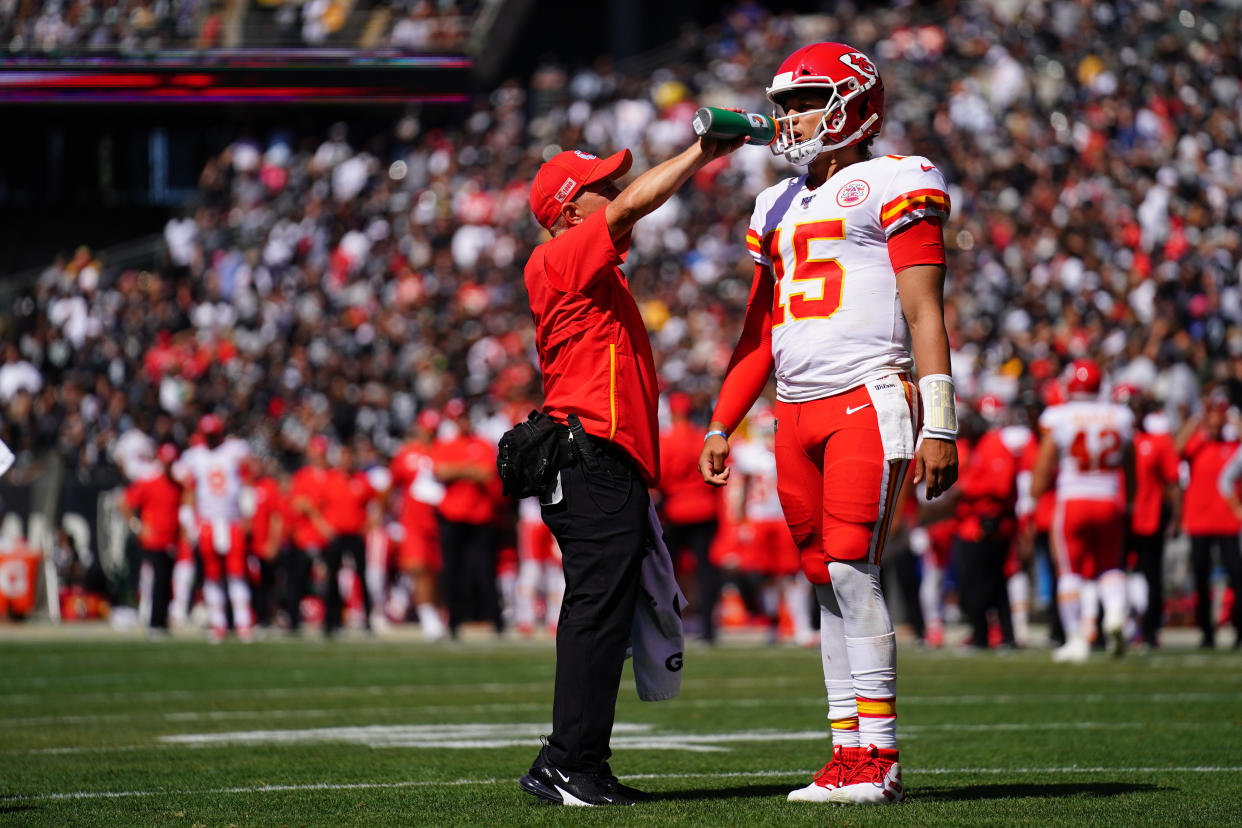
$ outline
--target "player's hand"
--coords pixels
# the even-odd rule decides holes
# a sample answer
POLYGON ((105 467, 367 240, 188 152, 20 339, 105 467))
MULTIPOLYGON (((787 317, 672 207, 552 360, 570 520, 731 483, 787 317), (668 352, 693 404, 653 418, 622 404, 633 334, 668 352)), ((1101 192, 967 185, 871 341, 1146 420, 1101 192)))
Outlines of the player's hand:
POLYGON ((917 451, 915 461, 915 472, 912 483, 917 484, 925 480, 926 497, 930 500, 944 493, 956 482, 958 474, 958 461, 956 444, 951 441, 925 437, 921 442, 917 451))
POLYGON ((730 449, 728 440, 720 435, 710 435, 704 442, 699 461, 699 470, 705 482, 718 487, 726 485, 731 469, 726 466, 725 462, 729 454, 730 449))
POLYGON ((702 135, 699 140, 700 148, 704 164, 729 154, 741 147, 747 141, 744 135, 727 141, 702 135))

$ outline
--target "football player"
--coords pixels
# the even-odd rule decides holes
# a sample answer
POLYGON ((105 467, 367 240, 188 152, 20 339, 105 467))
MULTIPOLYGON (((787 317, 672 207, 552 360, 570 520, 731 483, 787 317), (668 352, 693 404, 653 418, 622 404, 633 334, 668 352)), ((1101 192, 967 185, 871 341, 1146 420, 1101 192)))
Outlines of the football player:
POLYGON ((800 552, 803 571, 815 586, 821 612, 821 646, 834 744, 833 756, 811 783, 789 794, 794 801, 888 804, 903 796, 896 738, 896 647, 892 621, 881 590, 879 565, 898 493, 909 465, 933 499, 949 488, 957 478, 956 414, 943 309, 945 262, 942 227, 951 209, 944 176, 926 157, 872 156, 871 145, 885 118, 884 86, 875 64, 863 53, 843 43, 818 43, 798 49, 780 65, 767 92, 779 124, 773 150, 807 171, 770 187, 757 197, 746 244, 757 266, 742 335, 727 370, 699 462, 704 479, 719 486, 728 482, 729 437, 776 369, 778 491, 787 522, 800 552))

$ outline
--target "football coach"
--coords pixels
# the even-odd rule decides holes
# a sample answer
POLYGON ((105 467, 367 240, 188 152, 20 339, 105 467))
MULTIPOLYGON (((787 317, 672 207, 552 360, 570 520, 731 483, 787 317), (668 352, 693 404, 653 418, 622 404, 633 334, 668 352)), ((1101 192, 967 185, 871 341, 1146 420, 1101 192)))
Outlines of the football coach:
POLYGON ((519 786, 538 798, 565 805, 630 805, 643 794, 618 782, 608 765, 617 694, 635 613, 641 565, 650 528, 648 487, 659 482, 657 401, 658 385, 651 345, 636 302, 621 269, 636 221, 658 208, 704 165, 737 149, 744 140, 703 139, 637 177, 622 191, 615 182, 633 163, 628 149, 605 158, 577 150, 561 152, 539 168, 528 196, 534 216, 552 237, 533 251, 523 275, 536 328, 536 342, 545 395, 541 416, 555 445, 553 471, 559 469, 541 494, 542 516, 561 547, 566 586, 557 630, 552 732, 519 786))

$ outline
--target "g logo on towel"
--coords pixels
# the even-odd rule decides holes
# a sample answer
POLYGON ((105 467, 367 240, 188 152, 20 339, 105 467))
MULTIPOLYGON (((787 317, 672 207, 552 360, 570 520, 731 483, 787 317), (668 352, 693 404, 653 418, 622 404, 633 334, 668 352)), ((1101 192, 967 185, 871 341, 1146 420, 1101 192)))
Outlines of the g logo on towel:
POLYGON ((669 656, 665 662, 666 669, 672 672, 677 672, 681 670, 683 666, 683 652, 678 652, 669 656))

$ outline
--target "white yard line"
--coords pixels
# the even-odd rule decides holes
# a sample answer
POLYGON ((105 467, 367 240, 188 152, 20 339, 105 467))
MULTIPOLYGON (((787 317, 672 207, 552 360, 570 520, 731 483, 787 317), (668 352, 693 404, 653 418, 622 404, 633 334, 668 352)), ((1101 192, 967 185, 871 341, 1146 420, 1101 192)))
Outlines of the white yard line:
MULTIPOLYGON (((549 731, 548 723, 437 725, 361 725, 349 727, 164 735, 148 744, 43 747, 0 750, 0 755, 66 755, 188 748, 201 749, 222 748, 238 744, 296 744, 338 742, 379 749, 487 749, 534 746, 538 735, 549 731)), ((698 733, 664 733, 649 725, 618 723, 615 729, 614 745, 628 749, 707 751, 727 750, 719 745, 752 742, 827 740, 826 730, 783 731, 762 730, 698 733)), ((906 724, 898 727, 899 739, 910 740, 927 734, 962 732, 974 733, 1144 729, 1150 725, 1146 722, 1090 722, 906 724)), ((1217 727, 1215 722, 1168 722, 1165 726, 1190 730, 1217 727)))
MULTIPOLYGON (((298 785, 273 785, 228 787, 205 789, 141 790, 121 791, 80 791, 0 796, 0 803, 35 801, 82 800, 115 798, 328 791, 397 789, 410 788, 515 784, 512 778, 483 778, 434 781, 423 780, 413 781, 364 783, 321 783, 298 785)), ((934 775, 1009 774, 1046 775, 1162 773, 1205 774, 1242 772, 1242 766, 1193 766, 1159 767, 1151 766, 1101 767, 1063 766, 1057 767, 982 768, 902 768, 906 773, 915 776, 922 774, 934 775)), ((781 778, 805 776, 813 772, 809 769, 804 770, 626 775, 625 781, 650 780, 781 778)))

